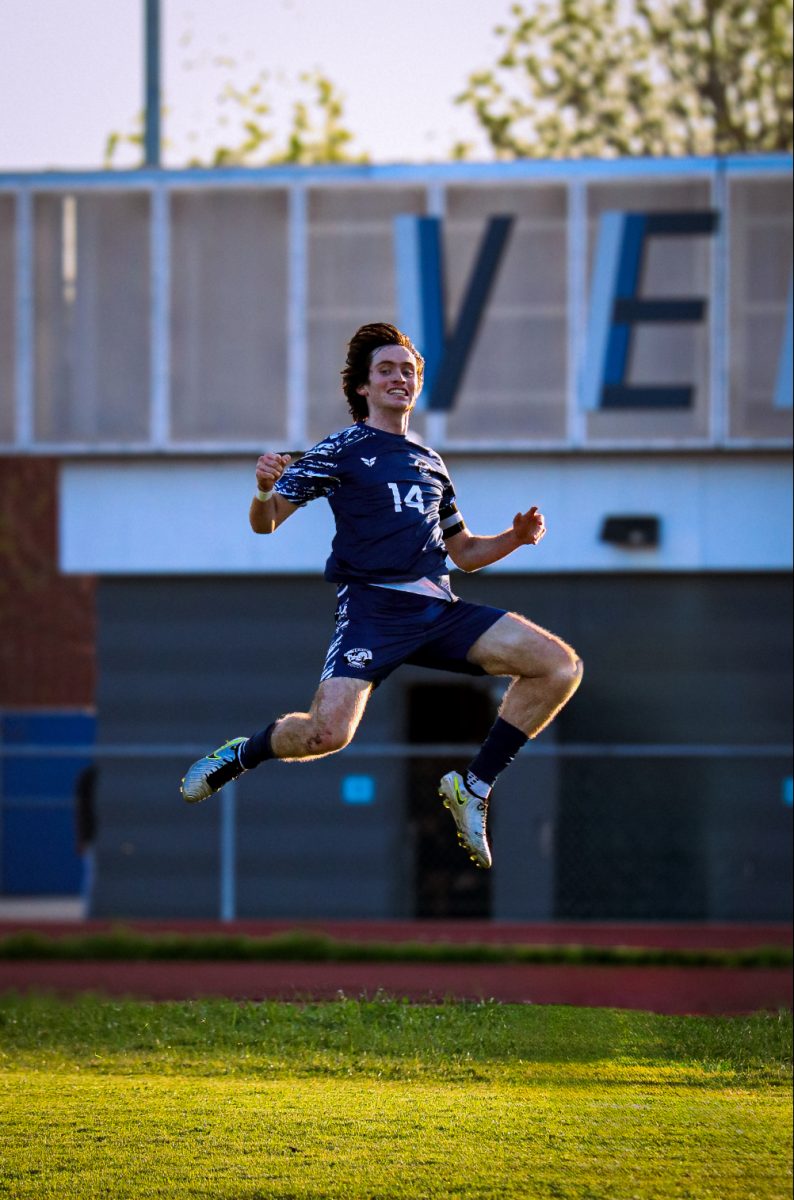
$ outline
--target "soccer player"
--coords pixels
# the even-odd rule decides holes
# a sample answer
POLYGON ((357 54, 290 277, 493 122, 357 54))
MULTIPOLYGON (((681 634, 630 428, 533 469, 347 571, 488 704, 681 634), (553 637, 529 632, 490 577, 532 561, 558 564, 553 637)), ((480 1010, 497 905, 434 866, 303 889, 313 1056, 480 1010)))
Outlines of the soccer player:
POLYGON ((582 665, 572 647, 518 614, 458 599, 451 590, 446 558, 468 573, 497 562, 520 547, 536 545, 546 533, 544 518, 536 506, 515 515, 511 527, 493 536, 478 536, 467 530, 442 458, 406 437, 410 416, 422 387, 424 360, 406 335, 387 323, 360 327, 349 343, 342 383, 354 423, 320 442, 292 464, 289 456, 268 451, 257 460, 256 489, 248 517, 254 533, 272 534, 305 503, 325 496, 333 511, 337 528, 324 577, 339 586, 335 629, 310 711, 285 714, 249 738, 235 737, 191 766, 182 781, 183 799, 194 804, 207 798, 239 775, 273 758, 292 762, 313 759, 342 750, 353 738, 372 690, 403 663, 477 675, 511 677, 495 723, 481 748, 462 775, 452 770, 441 779, 438 792, 454 819, 462 845, 478 867, 492 866, 485 822, 493 784, 527 740, 540 732, 568 701, 580 683, 582 665))

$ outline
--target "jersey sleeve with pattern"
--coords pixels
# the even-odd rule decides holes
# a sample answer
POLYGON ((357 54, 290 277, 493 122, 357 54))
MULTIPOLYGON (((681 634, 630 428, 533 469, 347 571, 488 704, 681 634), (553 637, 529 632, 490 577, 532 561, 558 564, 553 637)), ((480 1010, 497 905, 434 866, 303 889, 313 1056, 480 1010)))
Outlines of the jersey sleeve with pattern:
POLYGON ((336 458, 338 447, 334 439, 328 439, 313 447, 287 468, 275 485, 275 490, 294 505, 302 507, 311 501, 324 496, 328 497, 339 484, 339 478, 336 472, 336 458))

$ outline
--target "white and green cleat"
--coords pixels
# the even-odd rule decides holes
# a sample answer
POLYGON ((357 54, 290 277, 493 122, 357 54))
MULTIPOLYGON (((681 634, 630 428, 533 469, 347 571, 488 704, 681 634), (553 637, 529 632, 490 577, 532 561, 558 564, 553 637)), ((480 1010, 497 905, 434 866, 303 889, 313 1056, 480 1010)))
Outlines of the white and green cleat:
POLYGON ((247 739, 243 737, 237 737, 228 741, 216 750, 195 762, 188 770, 181 784, 181 794, 187 803, 198 803, 210 797, 228 783, 239 777, 244 771, 237 754, 237 750, 247 739))
POLYGON ((438 794, 442 799, 445 807, 450 810, 458 829, 458 840, 478 867, 491 868, 492 858, 487 838, 486 829, 488 806, 488 799, 479 797, 468 790, 461 775, 453 771, 444 776, 440 782, 438 794))

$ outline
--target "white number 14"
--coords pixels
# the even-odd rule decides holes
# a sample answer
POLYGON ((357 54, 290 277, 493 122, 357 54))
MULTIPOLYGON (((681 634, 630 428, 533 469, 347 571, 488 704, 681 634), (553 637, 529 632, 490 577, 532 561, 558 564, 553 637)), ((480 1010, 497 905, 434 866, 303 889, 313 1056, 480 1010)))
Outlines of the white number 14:
POLYGON ((401 513, 403 506, 417 509, 420 513, 425 514, 421 489, 418 485, 412 485, 403 499, 401 499, 397 483, 388 483, 388 487, 391 489, 394 500, 395 511, 401 513))

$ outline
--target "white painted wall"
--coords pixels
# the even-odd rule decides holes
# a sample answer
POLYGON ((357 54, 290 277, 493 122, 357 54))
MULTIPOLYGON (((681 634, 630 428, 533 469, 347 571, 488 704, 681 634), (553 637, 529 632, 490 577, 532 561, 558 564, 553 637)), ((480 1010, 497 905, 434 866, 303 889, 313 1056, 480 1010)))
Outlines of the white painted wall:
MULTIPOLYGON (((786 570, 792 567, 792 469, 787 456, 751 455, 555 457, 449 456, 447 462, 468 527, 475 533, 494 533, 509 525, 516 510, 538 504, 546 516, 549 532, 541 546, 523 549, 489 570, 515 572, 623 571, 786 570), (606 515, 659 515, 662 543, 656 550, 625 550, 602 544, 598 535, 606 515)), ((322 572, 334 529, 328 503, 320 500, 297 513, 272 537, 255 536, 248 527, 247 514, 254 483, 252 461, 170 458, 166 460, 64 461, 60 477, 60 567, 67 573, 124 574, 273 574, 322 572)))

